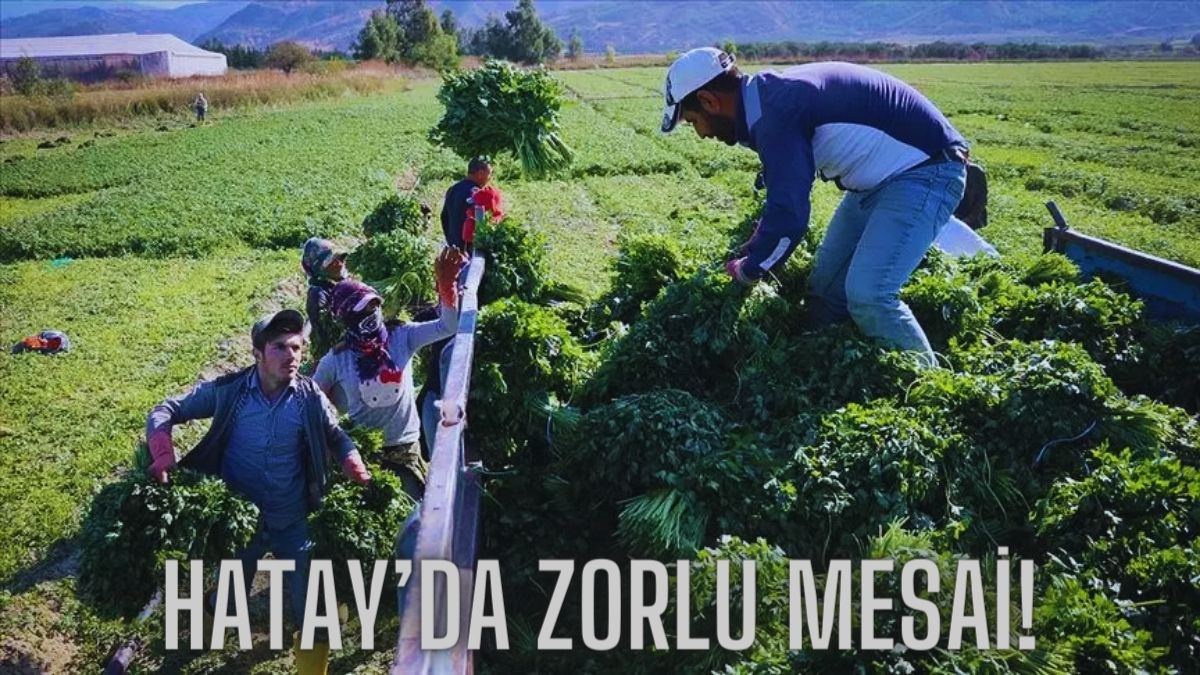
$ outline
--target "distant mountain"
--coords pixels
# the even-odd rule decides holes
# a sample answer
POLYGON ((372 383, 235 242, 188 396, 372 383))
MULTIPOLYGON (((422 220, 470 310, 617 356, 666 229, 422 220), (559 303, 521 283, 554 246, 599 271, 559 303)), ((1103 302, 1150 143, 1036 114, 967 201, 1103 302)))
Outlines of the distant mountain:
POLYGON ((87 3, 92 6, 78 6, 74 3, 39 3, 57 5, 53 8, 10 18, 6 11, 0 15, 0 37, 46 37, 128 32, 145 33, 170 33, 190 42, 245 7, 249 0, 236 0, 227 2, 206 2, 184 5, 169 9, 129 3, 87 3))
POLYGON ((0 20, 9 19, 51 9, 70 9, 86 6, 121 7, 125 8, 130 7, 145 9, 172 9, 179 6, 199 2, 203 2, 207 0, 3 0, 0 4, 0 20))
POLYGON ((342 0, 334 2, 319 0, 291 0, 284 2, 253 2, 226 18, 224 22, 200 36, 199 41, 216 39, 225 44, 241 44, 262 48, 280 40, 296 40, 313 48, 347 50, 363 26, 372 10, 384 8, 383 0, 342 0))
MULTIPOLYGON (((1187 37, 1200 32, 1200 2, 1163 0, 1132 2, 1124 0, 980 0, 971 2, 940 0, 723 0, 695 1, 541 0, 537 5, 542 16, 565 40, 573 28, 578 31, 587 51, 598 52, 611 43, 619 53, 658 52, 685 49, 729 39, 740 41, 934 41, 1026 41, 1103 43, 1148 42, 1187 37)), ((384 7, 384 0, 354 0, 212 1, 166 9, 108 2, 87 9, 60 7, 21 16, 9 16, 3 6, 23 7, 46 0, 4 0, 0 5, 0 36, 9 37, 124 32, 170 32, 197 43, 209 38, 261 47, 282 39, 293 39, 314 47, 348 49, 371 10, 384 7)), ((450 8, 463 26, 480 26, 489 14, 500 16, 515 5, 515 0, 430 0, 437 13, 450 8)))
POLYGON ((563 38, 576 28, 587 51, 600 52, 609 43, 619 52, 660 52, 709 45, 729 38, 738 41, 872 41, 919 42, 936 40, 997 42, 1011 40, 1104 43, 1161 40, 1172 36, 1185 37, 1200 31, 1200 2, 1103 0, 1091 2, 1068 0, 893 1, 881 0, 853 1, 823 0, 804 2, 781 0, 688 2, 680 0, 626 3, 603 0, 549 0, 539 3, 541 15, 563 38))

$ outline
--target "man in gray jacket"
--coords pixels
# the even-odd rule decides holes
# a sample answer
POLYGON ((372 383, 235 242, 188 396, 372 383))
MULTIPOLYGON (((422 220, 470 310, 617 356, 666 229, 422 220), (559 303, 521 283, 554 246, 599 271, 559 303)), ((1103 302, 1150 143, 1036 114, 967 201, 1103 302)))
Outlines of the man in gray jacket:
MULTIPOLYGON (((371 478, 351 440, 338 426, 331 404, 312 380, 297 373, 307 338, 307 325, 301 312, 288 309, 264 317, 254 325, 251 333, 255 366, 201 383, 186 394, 165 401, 151 409, 145 430, 152 458, 151 476, 164 483, 177 462, 171 435, 174 425, 196 419, 212 418, 211 428, 195 448, 178 461, 182 466, 222 478, 231 489, 252 501, 263 514, 254 538, 240 556, 250 583, 257 561, 269 550, 279 560, 294 560, 297 569, 284 575, 284 585, 297 627, 303 624, 309 556, 313 544, 307 530, 307 514, 318 507, 328 485, 327 456, 335 457, 347 475, 365 485, 371 478)), ((328 645, 319 646, 302 654, 297 643, 297 660, 327 659, 328 645)))

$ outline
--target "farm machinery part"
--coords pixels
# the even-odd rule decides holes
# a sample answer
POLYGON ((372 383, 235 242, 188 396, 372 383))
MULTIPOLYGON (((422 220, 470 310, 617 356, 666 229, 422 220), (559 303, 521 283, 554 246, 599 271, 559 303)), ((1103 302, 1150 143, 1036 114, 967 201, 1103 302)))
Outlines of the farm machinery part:
POLYGON ((434 598, 422 598, 421 562, 427 560, 452 561, 458 569, 460 617, 469 617, 477 550, 481 486, 477 464, 469 461, 463 437, 478 309, 477 291, 484 271, 484 258, 475 255, 464 273, 465 289, 461 296, 459 328, 449 346, 451 354, 439 407, 441 419, 433 442, 431 463, 419 512, 406 526, 397 543, 397 557, 412 559, 412 576, 399 591, 400 626, 391 673, 395 675, 464 675, 473 672, 473 655, 467 648, 468 626, 460 626, 458 642, 448 650, 421 650, 422 604, 432 602, 435 634, 444 632, 448 614, 446 575, 435 575, 434 598))
POLYGON ((1087 277, 1099 276, 1111 280, 1118 278, 1125 283, 1127 292, 1143 300, 1147 315, 1155 319, 1200 323, 1200 270, 1128 248, 1100 238, 1083 234, 1071 228, 1055 202, 1050 201, 1045 204, 1056 225, 1044 229, 1043 236, 1044 251, 1061 253, 1071 259, 1087 277))

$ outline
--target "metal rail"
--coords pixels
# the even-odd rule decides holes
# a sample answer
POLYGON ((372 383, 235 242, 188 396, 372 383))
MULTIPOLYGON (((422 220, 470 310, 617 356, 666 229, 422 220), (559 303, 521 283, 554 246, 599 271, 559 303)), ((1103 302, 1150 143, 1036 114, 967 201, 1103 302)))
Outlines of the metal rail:
MULTIPOLYGON (((466 460, 463 438, 478 306, 477 292, 484 270, 484 259, 476 255, 465 272, 465 289, 461 296, 459 326, 456 335, 447 348, 452 350, 447 374, 443 382, 442 398, 438 403, 441 418, 433 445, 431 464, 418 517, 411 526, 416 530, 412 576, 401 591, 400 608, 400 628, 390 673, 394 675, 464 675, 473 672, 473 660, 467 645, 469 606, 472 595, 478 536, 480 485, 477 472, 471 470, 466 460), (432 598, 422 596, 421 562, 427 560, 452 561, 459 572, 459 640, 450 649, 425 651, 421 649, 422 611, 433 611, 435 634, 443 636, 447 620, 447 599, 444 576, 436 575, 432 598)), ((413 532, 405 532, 401 538, 414 537, 413 532)))
POLYGON ((1075 262, 1086 276, 1115 276, 1125 280, 1131 293, 1143 300, 1147 314, 1156 319, 1200 322, 1200 270, 1125 247, 1103 239, 1082 234, 1070 228, 1065 218, 1054 202, 1045 203, 1056 225, 1043 230, 1044 250, 1062 253, 1075 262))

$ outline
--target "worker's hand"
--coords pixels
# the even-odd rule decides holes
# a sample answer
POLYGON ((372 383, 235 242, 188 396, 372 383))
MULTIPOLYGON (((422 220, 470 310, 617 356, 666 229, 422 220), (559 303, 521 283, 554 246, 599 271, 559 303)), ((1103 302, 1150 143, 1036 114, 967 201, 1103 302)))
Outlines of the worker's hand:
POLYGON ((342 467, 345 474, 354 481, 360 484, 365 485, 370 482, 371 477, 369 472, 362 460, 359 454, 355 452, 346 457, 342 462, 342 467))
POLYGON ((750 286, 756 283, 757 279, 750 276, 745 272, 746 261, 745 257, 735 259, 731 260, 726 263, 726 272, 738 283, 746 286, 750 286))
POLYGON ((153 433, 147 438, 147 442, 152 460, 150 474, 153 479, 161 483, 167 483, 167 472, 176 466, 176 459, 170 430, 161 430, 153 433))
POLYGON ((449 307, 457 307, 458 297, 457 278, 462 268, 467 262, 467 257, 463 251, 455 247, 444 247, 435 262, 435 276, 438 296, 442 305, 449 307))

